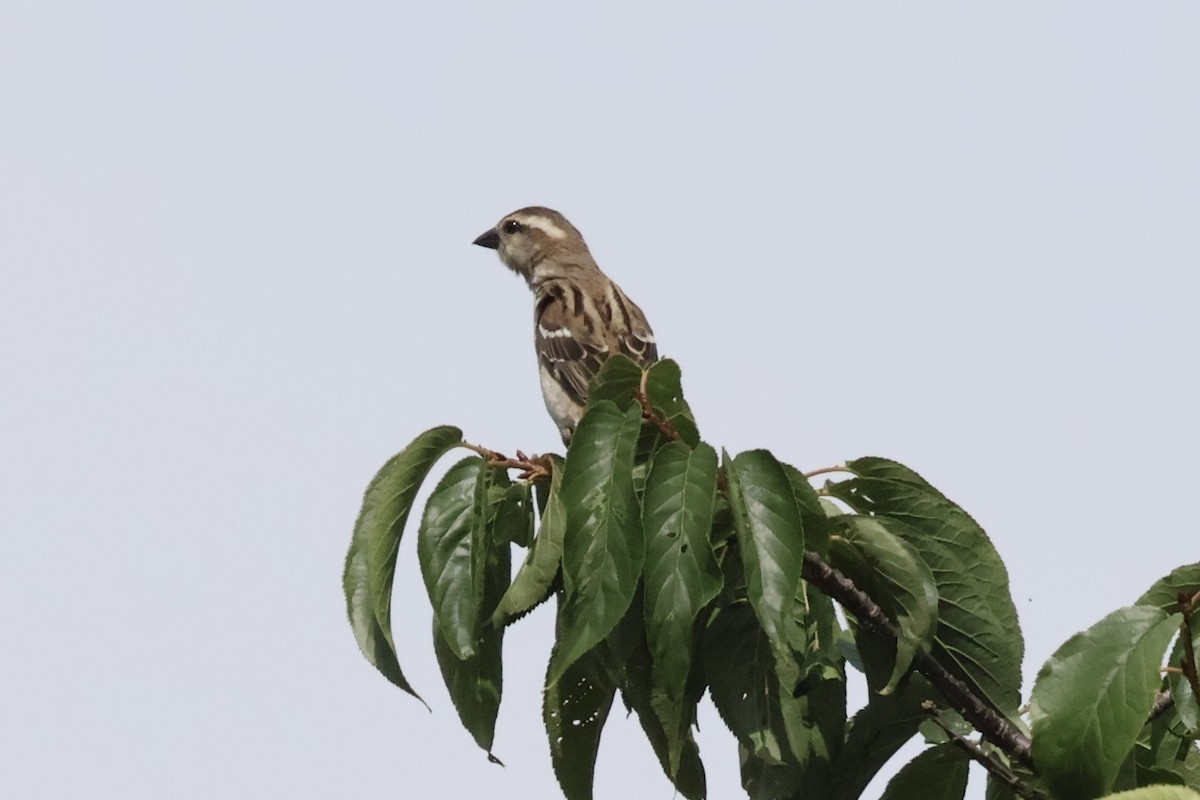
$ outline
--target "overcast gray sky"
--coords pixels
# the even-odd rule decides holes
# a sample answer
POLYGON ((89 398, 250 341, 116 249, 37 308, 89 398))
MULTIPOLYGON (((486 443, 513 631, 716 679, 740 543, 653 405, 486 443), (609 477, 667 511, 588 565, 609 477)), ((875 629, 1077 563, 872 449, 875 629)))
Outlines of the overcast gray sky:
MULTIPOLYGON (((485 789, 491 798, 557 797, 537 704, 553 621, 547 608, 511 630, 496 751, 508 767, 491 766, 459 725, 436 670, 412 535, 401 549, 396 619, 403 666, 434 712, 391 686, 361 659, 344 617, 340 568, 363 488, 377 467, 423 429, 450 422, 493 449, 543 451, 559 447, 537 387, 527 289, 472 239, 506 212, 531 203, 559 208, 585 233, 600 263, 649 314, 664 354, 677 358, 705 439, 734 451, 764 446, 805 470, 875 453, 906 462, 963 505, 985 526, 1008 565, 1028 644, 1027 681, 1056 646, 1200 551, 1191 507, 1200 470, 1197 357, 1200 346, 1200 7, 1193 3, 781 4, 487 3, 5 2, 0 8, 0 524, 0 793, 7 797, 457 797, 485 789)), ((637 724, 614 713, 598 758, 597 798, 672 797, 637 724)), ((706 704, 701 739, 713 799, 739 796, 735 744, 706 704)))

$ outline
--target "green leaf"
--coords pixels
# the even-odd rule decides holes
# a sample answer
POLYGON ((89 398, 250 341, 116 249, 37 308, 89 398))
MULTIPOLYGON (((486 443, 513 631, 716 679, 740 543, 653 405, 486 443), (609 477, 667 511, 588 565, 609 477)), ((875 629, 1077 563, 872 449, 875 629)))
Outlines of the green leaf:
POLYGON ((983 529, 964 511, 903 466, 880 458, 852 461, 849 468, 860 470, 858 478, 827 485, 827 491, 859 513, 889 518, 882 521, 887 529, 912 545, 933 573, 939 598, 938 623, 934 656, 1003 714, 1014 718, 1020 701, 1021 668, 1024 646, 1009 588, 1007 571, 983 529))
POLYGON ((1068 639, 1043 666, 1034 685, 1030 705, 1034 761, 1055 795, 1067 800, 1099 797, 1110 789, 1123 762, 1133 746, 1153 704, 1160 681, 1159 669, 1164 653, 1179 621, 1150 606, 1132 606, 1114 612, 1087 630, 1068 639))
POLYGON ((1177 568, 1151 586, 1135 604, 1158 607, 1167 613, 1175 613, 1181 610, 1178 601, 1180 593, 1194 594, 1200 590, 1200 563, 1194 563, 1177 568))
POLYGON ((501 698, 502 676, 501 638, 503 634, 502 628, 486 631, 475 654, 466 660, 459 660, 448 644, 435 619, 433 630, 435 654, 446 686, 462 723, 480 747, 490 754, 493 745, 494 729, 501 698))
POLYGON ((755 450, 741 453, 730 462, 726 453, 727 492, 732 509, 737 538, 745 568, 748 596, 761 626, 783 667, 790 655, 788 636, 795 600, 799 592, 805 541, 802 519, 791 484, 782 466, 767 450, 755 450))
MULTIPOLYGON (((782 688, 769 644, 749 603, 744 600, 722 607, 711 619, 701 639, 701 660, 712 700, 725 724, 738 739, 741 754, 743 786, 752 798, 800 796, 827 797, 843 779, 831 768, 843 738, 845 718, 845 679, 840 670, 824 661, 819 652, 814 650, 813 668, 793 692, 782 688)), ((826 612, 832 615, 832 606, 816 599, 810 620, 817 620, 826 612)), ((813 622, 813 626, 827 626, 829 622, 813 622)))
POLYGON ((838 674, 844 678, 845 657, 843 651, 843 631, 836 617, 833 601, 810 584, 802 582, 798 601, 798 613, 794 614, 797 628, 803 636, 794 638, 793 645, 799 654, 803 654, 803 660, 810 673, 828 666, 836 667, 838 674))
POLYGON ((624 413, 610 401, 592 402, 572 437, 565 463, 561 494, 567 520, 563 557, 564 599, 559 637, 550 681, 557 681, 571 664, 608 635, 630 605, 641 574, 644 547, 638 503, 633 484, 633 458, 641 422, 640 407, 632 406, 624 413))
POLYGON ((706 796, 706 777, 697 746, 691 732, 697 705, 703 693, 703 683, 698 680, 689 682, 680 700, 680 707, 668 721, 663 705, 670 701, 653 686, 651 655, 643 622, 644 614, 642 594, 639 590, 629 610, 606 640, 609 667, 627 709, 635 712, 664 772, 683 796, 689 800, 700 800, 706 796))
POLYGON ((701 643, 701 655, 711 697, 722 719, 739 741, 759 761, 772 765, 782 765, 789 758, 790 746, 786 739, 786 732, 776 724, 783 712, 780 705, 781 694, 769 643, 762 631, 754 612, 747 602, 739 602, 725 607, 715 614, 705 630, 701 643))
POLYGON ((805 532, 805 545, 807 549, 815 552, 823 558, 826 556, 830 526, 829 521, 830 517, 822 503, 823 498, 819 496, 806 477, 797 468, 785 463, 783 467, 790 483, 800 511, 805 532))
POLYGON ((1131 790, 1105 796, 1102 800, 1200 800, 1200 794, 1190 789, 1178 786, 1162 785, 1155 785, 1131 790))
MULTIPOLYGON (((832 764, 839 754, 846 734, 846 674, 839 647, 840 629, 831 599, 803 582, 794 610, 795 629, 800 635, 792 638, 796 661, 801 666, 801 678, 781 704, 785 711, 783 722, 792 758, 800 767, 799 794, 804 797, 828 797, 843 777, 833 769, 832 764)), ((792 685, 789 679, 780 686, 792 685)))
POLYGON ((344 569, 343 582, 349 620, 362 653, 388 680, 419 699, 401 671, 391 631, 391 593, 399 544, 405 524, 420 486, 435 461, 462 441, 462 431, 450 426, 443 426, 425 431, 383 466, 369 484, 355 526, 344 569))
POLYGON ((749 800, 774 800, 786 797, 804 797, 800 786, 803 774, 802 770, 794 764, 786 762, 776 762, 762 758, 739 741, 738 750, 741 782, 749 800))
POLYGON ((589 406, 605 401, 613 402, 623 411, 634 405, 634 395, 641 388, 642 370, 631 358, 619 353, 610 356, 589 383, 589 406))
MULTIPOLYGON (((1200 736, 1200 705, 1191 682, 1181 670, 1168 673, 1166 677, 1167 687, 1174 702, 1173 708, 1181 723, 1193 738, 1200 736)), ((1180 668, 1186 657, 1184 636, 1181 625, 1181 632, 1172 649, 1167 665, 1180 668)), ((1193 617, 1192 644, 1194 653, 1200 654, 1200 613, 1193 617)))
POLYGON ((827 497, 820 497, 820 501, 821 509, 827 518, 832 519, 847 513, 842 507, 827 497))
MULTIPOLYGON (((692 450, 680 442, 671 442, 655 454, 646 483, 643 500, 643 528, 645 536, 645 627, 649 650, 653 660, 653 688, 664 697, 659 706, 663 726, 669 730, 678 729, 683 713, 686 683, 692 665, 695 622, 700 610, 718 594, 723 581, 708 536, 712 527, 716 487, 717 453, 705 443, 692 450)), ((669 759, 672 771, 678 768, 683 739, 674 738, 669 759)))
POLYGON ((879 520, 861 516, 844 515, 835 519, 830 548, 830 562, 880 605, 899 629, 894 667, 886 684, 880 691, 884 694, 891 693, 908 671, 917 652, 930 646, 937 628, 938 610, 938 595, 933 574, 911 545, 889 531, 879 520))
POLYGON ((420 567, 435 616, 447 645, 459 660, 473 657, 478 636, 479 599, 475 589, 472 558, 472 536, 474 527, 483 521, 477 519, 485 510, 477 508, 477 494, 486 492, 488 472, 481 457, 471 456, 455 464, 437 485, 428 500, 418 531, 417 549, 420 567))
POLYGON ((1010 785, 1003 780, 998 778, 992 774, 988 774, 985 791, 984 800, 1018 800, 1018 796, 1010 785))
POLYGON ((846 467, 851 472, 859 476, 902 482, 918 487, 943 499, 949 499, 916 472, 903 464, 886 458, 871 456, 865 456, 847 463, 846 467))
MULTIPOLYGON (((1155 583, 1137 600, 1137 605, 1147 605, 1159 608, 1169 614, 1181 612, 1179 600, 1181 594, 1190 596, 1200 592, 1200 562, 1179 567, 1155 583)), ((1179 672, 1168 673, 1167 683, 1175 704, 1175 709, 1183 725, 1193 733, 1200 733, 1200 702, 1186 676, 1179 672)), ((1168 664, 1177 668, 1185 657, 1182 634, 1176 643, 1168 664)), ((1200 654, 1200 613, 1193 617, 1192 641, 1194 650, 1200 654)))
POLYGON ((502 525, 523 524, 503 508, 522 500, 508 493, 510 482, 504 469, 486 467, 483 459, 471 457, 453 466, 431 495, 418 534, 418 555, 434 609, 434 648, 443 678, 463 725, 490 757, 502 686, 502 629, 482 625, 484 610, 495 606, 508 587, 511 571, 510 532, 501 530, 502 525))
POLYGON ((855 714, 849 725, 846 740, 832 769, 841 779, 834 784, 828 800, 856 800, 878 772, 904 744, 912 738, 929 715, 922 708, 922 702, 938 695, 922 675, 914 674, 890 695, 871 694, 868 705, 855 714))
POLYGON ((773 661, 767 640, 763 634, 752 609, 746 601, 723 607, 709 622, 701 641, 701 655, 711 698, 725 724, 741 743, 757 756, 771 763, 783 763, 786 744, 782 745, 770 722, 778 714, 773 696, 778 693, 773 661))
POLYGON ((895 669, 896 661, 896 648, 893 643, 864 629, 856 620, 850 619, 850 626, 863 672, 866 678, 868 691, 874 693, 882 693, 895 669))
MULTIPOLYGON (((600 654, 593 650, 572 661, 557 680, 552 680, 549 671, 543 699, 543 717, 549 741, 553 768, 566 800, 591 800, 595 762, 602 730, 610 711, 616 688, 603 667, 600 654)), ((553 655, 550 662, 552 670, 556 660, 553 655)))
POLYGON ((966 754, 955 745, 947 743, 926 749, 901 769, 889 782, 880 800, 962 800, 967 786, 969 760, 966 754))
POLYGON ((699 445, 699 435, 696 423, 691 411, 683 396, 681 381, 681 372, 677 363, 670 359, 663 359, 656 362, 649 368, 646 379, 646 392, 648 401, 653 409, 674 426, 684 443, 691 447, 699 445))
POLYGON ((526 548, 531 546, 534 536, 534 515, 530 484, 523 481, 506 485, 500 482, 490 488, 489 504, 493 509, 494 519, 491 523, 495 531, 495 536, 498 543, 510 542, 526 548))
POLYGON ((561 489, 563 469, 559 458, 552 472, 549 493, 544 505, 538 534, 520 569, 497 606, 491 618, 491 624, 497 626, 506 625, 527 613, 550 596, 555 578, 560 567, 566 523, 566 513, 559 496, 561 489))
POLYGON ((974 728, 958 712, 951 710, 942 710, 937 713, 937 720, 931 717, 921 724, 919 731, 926 743, 936 745, 951 741, 951 733, 964 737, 970 737, 974 732, 974 728))
POLYGON ((1145 725, 1140 734, 1134 750, 1138 783, 1145 785, 1153 783, 1170 783, 1184 785, 1200 791, 1200 752, 1194 740, 1180 737, 1172 723, 1170 714, 1164 714, 1145 725))

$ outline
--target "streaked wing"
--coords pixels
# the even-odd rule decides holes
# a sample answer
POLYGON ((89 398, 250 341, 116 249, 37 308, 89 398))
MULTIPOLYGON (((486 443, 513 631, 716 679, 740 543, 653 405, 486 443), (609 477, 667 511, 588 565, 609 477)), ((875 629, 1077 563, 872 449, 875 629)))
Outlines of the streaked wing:
POLYGON ((656 341, 648 322, 640 308, 627 297, 614 283, 613 292, 618 299, 618 304, 625 317, 627 328, 617 331, 617 342, 620 352, 630 357, 644 368, 658 360, 656 341))
POLYGON ((578 324, 579 316, 570 313, 562 295, 558 293, 549 293, 540 299, 536 308, 535 343, 540 363, 559 379, 560 385, 582 405, 586 400, 590 380, 598 371, 609 355, 608 344, 593 332, 578 324))

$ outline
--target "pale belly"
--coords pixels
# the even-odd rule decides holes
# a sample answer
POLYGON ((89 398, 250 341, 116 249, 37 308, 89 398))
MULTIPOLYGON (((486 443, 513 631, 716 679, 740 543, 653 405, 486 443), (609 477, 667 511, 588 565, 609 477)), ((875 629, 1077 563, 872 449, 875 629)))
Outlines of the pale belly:
POLYGON ((547 409, 565 439, 569 438, 582 415, 582 409, 561 387, 546 367, 540 367, 540 379, 543 396, 547 409))

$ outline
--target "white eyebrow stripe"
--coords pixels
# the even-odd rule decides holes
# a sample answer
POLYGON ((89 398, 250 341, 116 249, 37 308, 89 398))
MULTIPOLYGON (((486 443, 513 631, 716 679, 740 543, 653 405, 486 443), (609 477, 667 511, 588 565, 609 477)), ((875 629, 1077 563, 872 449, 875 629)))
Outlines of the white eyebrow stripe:
POLYGON ((538 328, 539 332, 543 337, 548 339, 557 338, 571 338, 572 336, 571 331, 565 328, 555 329, 549 329, 539 324, 538 328))
POLYGON ((557 239, 563 239, 567 237, 567 233, 556 225, 549 219, 543 216, 531 215, 514 217, 517 221, 529 227, 540 230, 552 238, 557 239))

